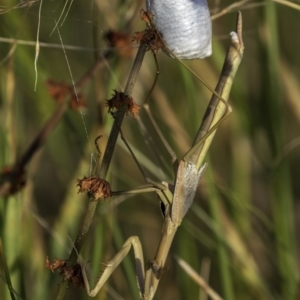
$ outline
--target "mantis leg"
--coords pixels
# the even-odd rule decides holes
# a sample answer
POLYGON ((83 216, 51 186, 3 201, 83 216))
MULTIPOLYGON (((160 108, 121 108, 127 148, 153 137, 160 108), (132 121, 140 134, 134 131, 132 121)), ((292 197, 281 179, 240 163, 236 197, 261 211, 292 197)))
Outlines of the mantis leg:
POLYGON ((136 272, 138 287, 142 296, 144 293, 144 284, 145 278, 144 261, 142 247, 139 239, 137 236, 133 236, 128 238, 119 252, 115 255, 113 259, 109 260, 105 265, 105 267, 98 281, 93 289, 91 290, 87 276, 86 271, 86 264, 82 268, 82 273, 85 287, 88 295, 95 298, 99 291, 114 271, 127 255, 131 248, 133 247, 135 258, 136 268, 136 272))
POLYGON ((233 81, 243 56, 244 46, 242 36, 242 16, 240 11, 238 15, 236 28, 236 32, 231 32, 231 45, 228 51, 222 70, 220 78, 207 109, 200 127, 197 134, 192 148, 186 153, 185 158, 186 159, 194 163, 197 167, 199 169, 203 162, 204 158, 211 143, 217 128, 224 119, 231 113, 232 109, 227 103, 231 89, 233 81))
POLYGON ((233 79, 243 56, 242 25, 241 13, 239 13, 237 23, 237 33, 231 33, 232 42, 226 57, 222 72, 217 88, 217 92, 213 93, 212 102, 212 106, 208 108, 201 126, 195 140, 194 145, 191 149, 180 162, 177 172, 175 186, 174 195, 172 201, 172 205, 168 208, 162 232, 162 236, 153 263, 146 273, 145 286, 145 294, 149 300, 153 298, 159 282, 161 272, 164 268, 166 259, 171 245, 178 227, 187 211, 192 203, 200 177, 204 171, 205 166, 201 167, 205 155, 209 147, 215 131, 220 122, 228 115, 229 107, 226 103, 228 99, 233 79), (204 142, 208 144, 203 146, 204 142), (205 125, 203 128, 203 122, 205 125))
MULTIPOLYGON (((161 238, 156 254, 145 275, 142 248, 138 237, 134 236, 129 238, 114 258, 108 262, 102 274, 95 287, 91 291, 84 267, 82 271, 85 285, 88 295, 95 296, 115 269, 122 261, 133 246, 136 263, 136 270, 138 285, 142 299, 153 299, 159 283, 171 245, 179 225, 191 205, 201 176, 205 169, 205 166, 201 167, 205 155, 208 149, 216 129, 222 120, 229 114, 231 110, 227 102, 233 79, 235 75, 242 58, 243 50, 241 13, 239 13, 237 27, 237 33, 232 33, 232 43, 228 52, 217 88, 217 92, 213 91, 213 97, 204 119, 205 126, 201 125, 193 146, 179 163, 176 175, 174 194, 165 186, 161 191, 167 190, 171 194, 166 198, 170 198, 166 205, 165 221, 163 226, 161 238)), ((129 151, 132 152, 129 146, 129 151)), ((121 137, 122 133, 120 129, 121 137)))
MULTIPOLYGON (((145 189, 139 189, 138 191, 139 193, 144 192, 148 192, 155 191, 158 195, 161 201, 166 205, 170 203, 171 203, 173 195, 168 186, 168 184, 164 183, 159 183, 152 180, 147 176, 137 159, 134 153, 126 140, 124 136, 121 128, 119 126, 120 135, 121 139, 122 139, 133 158, 135 162, 143 176, 145 180, 148 184, 145 189)), ((134 189, 133 191, 130 191, 130 193, 134 193, 134 189)))

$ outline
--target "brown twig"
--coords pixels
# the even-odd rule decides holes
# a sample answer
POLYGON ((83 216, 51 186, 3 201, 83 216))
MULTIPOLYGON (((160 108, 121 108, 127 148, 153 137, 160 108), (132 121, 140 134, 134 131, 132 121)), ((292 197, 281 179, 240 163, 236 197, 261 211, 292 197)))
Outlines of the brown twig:
MULTIPOLYGON (((108 141, 104 155, 102 163, 100 168, 99 177, 105 179, 107 175, 110 164, 116 143, 119 133, 119 127, 122 122, 125 115, 127 108, 126 102, 115 114, 115 119, 108 141)), ((82 248, 86 235, 89 230, 92 221, 98 202, 91 198, 74 244, 74 247, 72 251, 68 260, 69 263, 72 264, 76 262, 78 254, 82 248)), ((136 81, 138 75, 147 49, 147 44, 141 44, 138 51, 130 74, 125 88, 124 93, 129 97, 131 97, 136 81)), ((56 300, 62 300, 64 298, 68 284, 68 282, 63 280, 56 296, 56 300)))

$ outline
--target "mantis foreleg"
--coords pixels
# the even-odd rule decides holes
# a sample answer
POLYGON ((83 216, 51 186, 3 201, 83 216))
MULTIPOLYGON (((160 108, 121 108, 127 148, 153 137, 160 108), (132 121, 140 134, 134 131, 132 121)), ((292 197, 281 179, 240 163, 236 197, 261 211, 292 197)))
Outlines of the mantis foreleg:
POLYGON ((141 244, 139 239, 137 236, 133 236, 128 238, 119 252, 115 256, 115 257, 107 262, 103 271, 98 281, 95 286, 91 291, 89 283, 86 273, 85 266, 82 267, 82 273, 85 287, 88 295, 92 297, 96 296, 101 288, 105 283, 117 267, 123 260, 126 256, 132 247, 133 247, 135 257, 136 269, 136 273, 138 286, 142 296, 144 293, 144 282, 145 278, 144 263, 143 253, 141 244))

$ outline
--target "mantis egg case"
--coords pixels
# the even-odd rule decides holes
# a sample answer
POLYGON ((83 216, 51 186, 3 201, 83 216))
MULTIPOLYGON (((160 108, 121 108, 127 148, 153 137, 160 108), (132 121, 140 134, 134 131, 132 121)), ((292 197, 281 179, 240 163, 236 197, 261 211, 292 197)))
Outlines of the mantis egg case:
POLYGON ((147 10, 151 12, 154 16, 153 22, 158 30, 161 34, 166 45, 179 59, 193 59, 204 58, 211 55, 212 51, 211 44, 212 29, 210 15, 206 0, 146 0, 147 10))

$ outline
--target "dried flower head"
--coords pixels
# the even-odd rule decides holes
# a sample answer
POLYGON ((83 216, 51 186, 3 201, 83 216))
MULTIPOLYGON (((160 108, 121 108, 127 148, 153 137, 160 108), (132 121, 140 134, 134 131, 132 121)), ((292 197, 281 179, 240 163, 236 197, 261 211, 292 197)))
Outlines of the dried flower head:
POLYGON ((145 21, 148 26, 148 28, 143 31, 139 32, 135 32, 134 37, 133 35, 132 41, 136 41, 137 43, 141 43, 147 45, 147 51, 151 50, 156 52, 164 47, 164 44, 162 40, 162 33, 158 32, 154 25, 152 21, 154 16, 151 12, 147 11, 146 11, 142 9, 140 12, 141 18, 141 20, 145 21))
POLYGON ((80 111, 82 108, 86 108, 87 106, 87 102, 85 98, 84 98, 82 94, 76 94, 78 95, 72 94, 69 104, 69 106, 72 110, 76 111, 80 111))
POLYGON ((146 11, 143 9, 141 9, 140 12, 141 20, 145 22, 146 22, 146 23, 150 28, 152 25, 152 21, 154 16, 151 12, 147 11, 146 11))
POLYGON ((49 260, 47 255, 46 260, 45 267, 52 271, 53 272, 57 270, 60 270, 67 266, 67 260, 63 260, 55 258, 52 263, 49 260))
POLYGON ((133 98, 126 95, 122 92, 118 92, 117 90, 114 90, 114 95, 113 93, 112 98, 106 101, 106 105, 108 108, 108 113, 109 113, 115 109, 117 110, 121 108, 124 105, 128 106, 127 107, 126 114, 131 113, 133 116, 134 118, 138 113, 140 108, 133 100, 133 98))
POLYGON ((110 30, 105 35, 106 40, 107 40, 112 47, 116 48, 120 55, 127 57, 131 57, 133 54, 133 47, 131 47, 131 39, 129 35, 123 32, 110 30))
POLYGON ((64 277, 65 280, 68 280, 73 284, 78 287, 84 287, 84 281, 83 279, 81 265, 77 264, 75 264, 71 266, 65 266, 65 268, 63 268, 60 274, 64 277))
POLYGON ((50 79, 46 81, 46 85, 48 90, 48 92, 54 99, 57 103, 59 103, 63 102, 66 97, 69 96, 70 98, 69 103, 69 107, 73 110, 77 111, 81 109, 82 108, 87 106, 87 102, 83 95, 79 93, 75 94, 74 91, 73 87, 63 82, 58 83, 51 79, 50 79))
POLYGON ((26 182, 26 175, 24 169, 20 169, 17 165, 17 167, 8 166, 4 166, 0 172, 0 186, 7 184, 7 188, 4 188, 5 193, 4 191, 3 195, 5 196, 12 195, 16 193, 22 189, 25 186, 26 182))
POLYGON ((69 85, 63 82, 58 83, 51 79, 48 79, 46 82, 46 87, 47 85, 48 92, 50 95, 52 97, 59 103, 63 101, 68 94, 70 93, 70 89, 69 85))
POLYGON ((147 51, 151 50, 156 52, 164 47, 164 44, 162 40, 162 34, 161 34, 154 28, 148 28, 143 31, 139 32, 135 32, 134 37, 133 35, 132 41, 136 41, 137 43, 141 43, 147 45, 147 51))
POLYGON ((81 266, 78 264, 71 265, 67 265, 67 260, 63 260, 55 258, 51 264, 47 256, 45 267, 52 271, 52 272, 57 271, 59 271, 60 275, 63 276, 64 280, 67 280, 76 286, 80 287, 84 287, 84 283, 83 279, 81 266))
POLYGON ((87 192, 92 195, 95 200, 102 199, 106 199, 110 197, 112 193, 109 182, 96 176, 91 176, 89 177, 85 177, 82 179, 78 179, 77 181, 77 185, 79 188, 78 193, 87 192))

